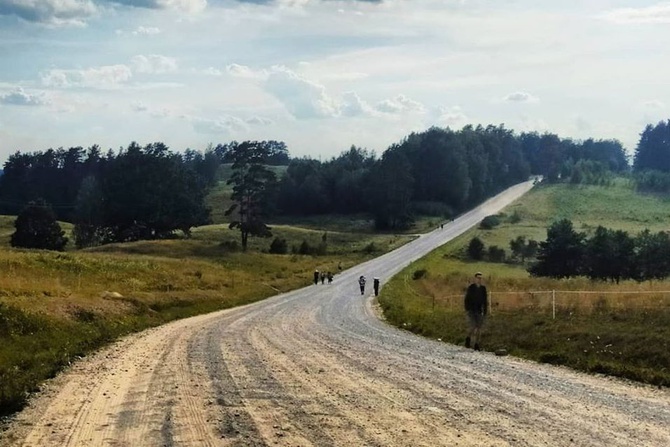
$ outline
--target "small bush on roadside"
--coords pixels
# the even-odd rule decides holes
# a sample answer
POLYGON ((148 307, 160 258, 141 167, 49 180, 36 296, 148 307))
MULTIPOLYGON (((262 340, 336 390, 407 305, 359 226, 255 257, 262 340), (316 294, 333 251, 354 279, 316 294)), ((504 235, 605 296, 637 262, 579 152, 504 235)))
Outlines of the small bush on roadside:
POLYGON ((363 248, 363 252, 366 254, 372 254, 380 250, 374 242, 371 242, 363 248))
POLYGON ((272 254, 286 254, 288 251, 288 245, 286 240, 281 238, 275 237, 270 246, 269 252, 272 254))
POLYGON ((485 247, 483 242, 477 237, 473 237, 469 243, 467 249, 467 254, 470 259, 475 260, 482 260, 484 255, 485 247))
POLYGON ((495 245, 491 245, 488 249, 487 254, 488 260, 492 262, 498 262, 496 263, 504 262, 506 258, 505 250, 495 245))
POLYGON ((500 216, 496 215, 489 215, 491 216, 486 216, 482 221, 479 226, 482 229, 489 230, 501 224, 501 220, 500 216))
POLYGON ((428 272, 427 269, 418 269, 413 272, 412 277, 415 280, 417 280, 427 276, 428 272))

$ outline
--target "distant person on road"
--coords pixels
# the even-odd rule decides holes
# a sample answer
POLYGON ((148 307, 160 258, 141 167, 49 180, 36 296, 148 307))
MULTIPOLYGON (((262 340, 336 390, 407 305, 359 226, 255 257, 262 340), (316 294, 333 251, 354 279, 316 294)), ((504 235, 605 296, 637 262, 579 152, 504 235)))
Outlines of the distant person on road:
POLYGON ((315 285, 317 285, 319 280, 319 271, 315 269, 313 279, 315 285))
POLYGON ((377 277, 376 276, 373 280, 373 285, 375 296, 378 296, 380 283, 380 279, 377 277))
POLYGON ((322 286, 324 283, 325 285, 326 274, 325 272, 321 272, 320 278, 322 286))
POLYGON ((328 283, 331 284, 333 280, 333 273, 329 271, 328 273, 327 271, 327 275, 328 283))
POLYGON ((364 295, 366 280, 364 276, 362 274, 359 278, 358 282, 360 287, 361 295, 364 295))
POLYGON ((474 349, 480 351, 480 343, 481 331, 488 308, 488 300, 487 289, 482 283, 482 272, 477 272, 474 276, 474 282, 468 286, 464 300, 464 306, 467 314, 469 325, 469 332, 465 340, 465 346, 469 349, 474 340, 474 349))

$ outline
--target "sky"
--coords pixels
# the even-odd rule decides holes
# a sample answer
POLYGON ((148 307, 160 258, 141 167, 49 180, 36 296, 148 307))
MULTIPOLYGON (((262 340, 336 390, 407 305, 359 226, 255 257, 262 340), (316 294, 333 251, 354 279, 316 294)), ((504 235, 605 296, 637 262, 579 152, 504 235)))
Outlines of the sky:
POLYGON ((161 141, 177 152, 188 148, 204 151, 209 145, 233 141, 274 139, 286 142, 291 156, 329 160, 355 144, 380 154, 409 134, 434 126, 458 129, 467 124, 502 124, 515 131, 549 132, 576 139, 619 139, 632 154, 646 124, 670 118, 670 60, 667 49, 670 39, 670 2, 599 0, 257 0, 0 0, 0 163, 14 153, 97 144, 105 150, 161 141))

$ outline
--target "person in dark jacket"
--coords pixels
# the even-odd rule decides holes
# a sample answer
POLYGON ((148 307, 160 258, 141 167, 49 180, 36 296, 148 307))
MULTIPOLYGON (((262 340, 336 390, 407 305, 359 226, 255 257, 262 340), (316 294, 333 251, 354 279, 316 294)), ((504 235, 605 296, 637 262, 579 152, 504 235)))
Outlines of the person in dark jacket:
POLYGON ((315 270, 313 276, 313 281, 315 285, 317 285, 319 280, 320 275, 318 270, 315 270))
POLYGON ((358 281, 361 293, 361 295, 364 295, 366 280, 366 278, 362 275, 361 274, 358 281))
POLYGON ((474 341, 474 349, 480 351, 480 343, 481 329, 484 323, 488 308, 488 300, 487 289, 482 283, 482 272, 477 272, 474 276, 474 282, 468 286, 464 300, 464 305, 467 315, 469 323, 469 332, 465 340, 465 345, 468 349, 471 345, 471 342, 474 341))
POLYGON ((373 285, 375 296, 378 296, 379 292, 380 283, 380 279, 377 277, 375 277, 373 281, 373 285))

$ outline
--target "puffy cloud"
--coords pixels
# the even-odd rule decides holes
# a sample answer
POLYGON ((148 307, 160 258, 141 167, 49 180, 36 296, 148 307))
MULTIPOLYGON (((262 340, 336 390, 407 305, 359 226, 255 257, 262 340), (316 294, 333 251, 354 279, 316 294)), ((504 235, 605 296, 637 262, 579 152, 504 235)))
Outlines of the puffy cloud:
POLYGON ((301 119, 333 117, 340 115, 340 103, 328 95, 324 86, 318 83, 305 78, 283 66, 272 67, 265 84, 265 89, 279 100, 294 117, 301 119))
POLYGON ((462 127, 470 122, 468 117, 458 105, 453 107, 438 107, 437 121, 439 125, 457 129, 462 127))
POLYGON ((381 101, 376 105, 376 109, 381 112, 389 114, 419 113, 423 113, 425 110, 424 105, 401 94, 394 98, 381 101))
POLYGON ((156 35, 161 33, 160 29, 156 27, 149 27, 139 26, 137 29, 132 32, 133 35, 137 35, 148 36, 156 35))
POLYGON ((137 55, 132 58, 133 70, 139 73, 160 74, 177 71, 177 64, 176 59, 164 56, 152 54, 152 55, 137 55))
POLYGON ((199 117, 191 117, 189 118, 195 131, 200 133, 209 134, 215 134, 228 133, 236 131, 243 131, 248 129, 247 123, 242 119, 229 115, 225 115, 214 119, 199 117))
POLYGON ((81 70, 51 69, 42 75, 42 83, 46 86, 60 88, 80 87, 97 88, 112 88, 117 86, 130 80, 132 76, 131 68, 126 65, 118 64, 120 65, 114 65, 95 67, 81 70))
POLYGON ((25 91, 20 86, 17 89, 9 93, 0 96, 0 103, 9 105, 32 106, 50 105, 50 100, 46 97, 44 93, 32 94, 25 91))
POLYGON ((151 9, 165 9, 176 10, 191 13, 195 13, 203 11, 207 5, 207 0, 108 0, 111 2, 135 7, 151 9))
POLYGON ((503 98, 504 101, 509 102, 536 102, 540 100, 529 93, 521 91, 517 91, 509 94, 503 98))
POLYGON ((232 76, 241 78, 252 79, 267 79, 268 75, 267 71, 264 70, 256 71, 251 68, 247 66, 233 63, 234 64, 230 64, 226 67, 226 71, 232 76))
POLYGON ((254 116, 245 120, 246 122, 247 123, 251 125, 266 126, 274 124, 274 121, 271 120, 267 118, 258 116, 254 116))
POLYGON ((52 25, 76 25, 80 26, 84 24, 86 19, 96 14, 97 8, 92 0, 0 0, 0 15, 13 15, 27 21, 47 24, 52 25))
POLYGON ((349 117, 372 114, 374 110, 354 92, 347 92, 342 95, 342 103, 341 112, 343 116, 349 116, 349 117))
POLYGON ((652 6, 637 8, 621 8, 610 11, 602 15, 601 18, 614 23, 627 24, 670 23, 670 3, 661 3, 652 6))

